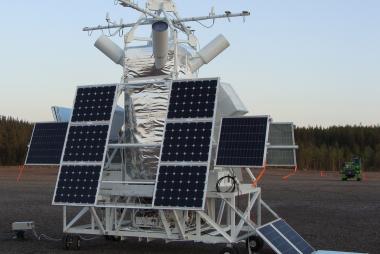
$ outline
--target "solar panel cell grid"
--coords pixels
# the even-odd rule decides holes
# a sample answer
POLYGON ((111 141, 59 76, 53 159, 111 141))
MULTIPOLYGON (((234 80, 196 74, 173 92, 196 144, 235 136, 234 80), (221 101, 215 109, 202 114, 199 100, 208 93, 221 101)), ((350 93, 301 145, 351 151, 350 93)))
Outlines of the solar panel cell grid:
POLYGON ((217 159, 216 164, 226 166, 226 165, 233 166, 263 166, 265 152, 267 132, 268 117, 259 117, 251 118, 247 117, 245 118, 223 118, 221 127, 218 150, 217 159))
POLYGON ((26 164, 37 164, 54 165, 60 163, 61 156, 67 130, 68 123, 36 123, 34 129, 30 144, 29 150, 27 155, 26 164))
POLYGON ((258 229, 258 232, 262 234, 279 252, 277 253, 286 254, 299 254, 299 252, 284 239, 272 226, 273 225, 268 225, 258 229))
POLYGON ((99 176, 100 176, 101 166, 62 166, 55 195, 54 202, 59 203, 84 204, 93 204, 95 201, 98 184, 99 176))
POLYGON ((102 86, 100 87, 94 87, 78 88, 73 111, 71 122, 101 121, 109 121, 111 117, 111 114, 115 96, 116 86, 102 86))
POLYGON ((267 152, 267 161, 268 165, 277 165, 290 166, 294 166, 296 163, 294 159, 294 155, 295 151, 294 149, 273 149, 269 148, 267 152))
POLYGON ((203 204, 204 192, 206 182, 207 166, 160 166, 160 173, 157 180, 156 191, 154 205, 155 206, 193 208, 201 208, 203 204))
POLYGON ((77 161, 92 162, 99 162, 103 160, 103 156, 105 151, 105 147, 107 139, 109 125, 98 125, 96 126, 70 126, 69 132, 64 153, 64 161, 79 162, 77 161))
POLYGON ((300 235, 283 220, 280 220, 273 223, 273 226, 277 229, 298 249, 304 254, 310 254, 314 252, 315 250, 311 245, 306 242, 300 235))
POLYGON ((161 162, 174 161, 208 161, 208 158, 210 146, 210 142, 212 127, 212 122, 195 122, 193 123, 167 123, 165 132, 163 148, 161 156, 161 162))
POLYGON ((293 124, 291 123, 271 123, 270 126, 269 136, 268 140, 271 145, 294 145, 293 134, 293 124))
POLYGON ((168 113, 168 119, 177 118, 212 118, 214 113, 215 102, 217 87, 217 80, 199 80, 197 81, 189 81, 173 82, 172 87, 170 98, 168 113))

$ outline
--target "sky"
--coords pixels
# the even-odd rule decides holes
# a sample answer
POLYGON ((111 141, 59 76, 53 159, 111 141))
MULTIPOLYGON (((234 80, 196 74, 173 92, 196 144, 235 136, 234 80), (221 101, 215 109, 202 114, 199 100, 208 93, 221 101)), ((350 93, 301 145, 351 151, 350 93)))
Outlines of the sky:
MULTIPOLYGON (((232 45, 217 58, 201 70, 200 77, 221 77, 222 81, 231 83, 252 115, 270 114, 274 121, 292 121, 299 126, 324 126, 354 124, 371 125, 380 124, 380 1, 376 0, 238 0, 183 0, 175 2, 182 17, 208 15, 213 5, 217 13, 222 13, 226 10, 233 12, 248 10, 253 14, 243 22, 242 18, 228 20, 218 20, 213 28, 206 29, 195 23, 191 24, 203 46, 220 33, 224 34, 232 45)), ((81 85, 111 83, 120 81, 122 69, 103 56, 92 44, 100 34, 95 32, 90 36, 82 31, 82 27, 105 24, 106 11, 114 21, 122 19, 127 23, 137 20, 136 12, 114 4, 114 0, 68 0, 62 1, 30 0, 0 1, 0 21, 2 25, 0 43, 0 115, 8 115, 31 121, 52 121, 50 106, 55 105, 72 107, 76 86, 81 85)), ((122 46, 122 37, 113 37, 116 43, 122 46)))

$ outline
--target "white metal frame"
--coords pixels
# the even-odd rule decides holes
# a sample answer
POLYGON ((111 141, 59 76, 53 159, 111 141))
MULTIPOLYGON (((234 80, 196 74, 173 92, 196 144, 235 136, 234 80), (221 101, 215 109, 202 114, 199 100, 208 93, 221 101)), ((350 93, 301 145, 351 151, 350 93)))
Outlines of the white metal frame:
MULTIPOLYGON (((232 193, 219 193, 212 191, 205 191, 204 205, 205 209, 201 211, 169 209, 171 210, 155 209, 161 226, 163 227, 153 228, 134 227, 132 221, 137 211, 152 210, 153 203, 146 205, 135 202, 136 197, 127 197, 125 205, 117 202, 118 196, 112 197, 103 197, 110 202, 100 203, 98 199, 102 193, 97 193, 97 204, 83 207, 76 205, 78 207, 63 206, 63 233, 70 234, 108 235, 124 237, 133 237, 151 239, 163 239, 170 241, 182 240, 209 243, 225 243, 230 244, 245 240, 250 236, 256 234, 257 227, 261 225, 261 215, 262 207, 268 210, 274 217, 278 217, 261 198, 261 189, 250 184, 240 184, 239 189, 232 193), (247 202, 241 211, 235 202, 242 194, 247 196, 247 202), (69 219, 67 209, 80 209, 73 218, 69 219), (88 224, 79 225, 79 221, 83 221, 85 215, 89 215, 88 224), (184 222, 191 217, 190 225, 184 222), (255 222, 250 215, 255 212, 255 222)), ((106 29, 116 29, 115 35, 121 30, 128 27, 132 28, 124 39, 124 51, 128 50, 129 43, 134 40, 151 42, 151 39, 134 37, 134 32, 139 26, 149 25, 158 20, 168 21, 171 33, 170 41, 174 44, 174 69, 170 76, 161 76, 127 80, 128 71, 125 65, 123 74, 124 90, 144 83, 167 82, 177 79, 179 74, 178 45, 185 42, 195 50, 197 38, 183 23, 187 22, 205 20, 213 20, 221 18, 243 17, 250 16, 249 11, 235 14, 231 13, 220 15, 211 14, 204 17, 193 17, 181 19, 174 9, 175 18, 170 18, 166 12, 174 12, 163 7, 158 11, 154 12, 148 9, 143 9, 128 0, 120 0, 124 5, 142 13, 141 17, 136 23, 126 24, 116 24, 108 21, 108 25, 82 29, 89 32, 106 29), (179 32, 183 32, 187 36, 187 40, 181 40, 177 37, 179 32)), ((154 144, 149 145, 125 144, 107 144, 107 148, 118 150, 127 148, 132 149, 140 147, 158 147, 154 144)), ((212 153, 215 119, 213 123, 209 160, 207 166, 209 170, 212 153)), ((111 162, 113 156, 108 157, 106 152, 102 163, 103 167, 111 162)), ((134 181, 121 181, 121 184, 134 184, 134 181)), ((251 180, 256 179, 250 170, 249 169, 251 180)), ((99 184, 103 181, 101 177, 99 184)))

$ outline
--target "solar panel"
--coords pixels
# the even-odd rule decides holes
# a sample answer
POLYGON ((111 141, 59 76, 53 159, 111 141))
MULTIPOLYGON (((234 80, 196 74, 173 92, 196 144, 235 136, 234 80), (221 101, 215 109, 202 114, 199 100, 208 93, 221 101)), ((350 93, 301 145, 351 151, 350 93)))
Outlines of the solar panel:
POLYGON ((279 254, 299 254, 299 252, 280 234, 274 229, 272 225, 268 225, 258 229, 257 231, 259 234, 272 248, 275 251, 279 254))
POLYGON ((103 159, 109 126, 107 125, 89 125, 87 126, 70 126, 65 148, 63 161, 68 162, 101 162, 103 159))
POLYGON ((61 157, 66 134, 67 130, 68 123, 36 123, 34 127, 25 163, 27 165, 59 165, 61 157))
POLYGON ((167 118, 171 119, 176 118, 212 118, 214 113, 217 85, 218 81, 215 79, 211 80, 201 80, 181 81, 177 81, 173 82, 172 87, 170 98, 167 118))
POLYGON ((83 205, 95 205, 100 178, 101 177, 110 134, 110 127, 112 118, 116 104, 116 91, 117 85, 103 86, 78 87, 77 91, 72 115, 67 136, 65 142, 63 156, 60 169, 53 200, 53 204, 78 206, 83 205))
POLYGON ((261 227, 257 229, 258 234, 271 246, 273 250, 280 254, 288 253, 293 254, 293 253, 300 254, 298 253, 307 254, 311 254, 316 250, 308 243, 292 228, 282 219, 279 219, 275 221, 261 227))
POLYGON ((160 159, 155 188, 153 202, 154 207, 163 209, 168 208, 175 209, 198 210, 203 209, 205 201, 205 188, 207 180, 212 140, 212 134, 215 106, 217 94, 218 79, 198 79, 196 80, 188 80, 174 81, 171 87, 170 99, 165 127, 163 144, 161 150, 160 159))
POLYGON ((268 148, 267 151, 267 165, 272 166, 294 166, 296 165, 295 156, 295 149, 276 149, 268 148))
POLYGON ((294 137, 293 132, 294 134, 293 127, 293 123, 271 123, 269 129, 269 135, 268 142, 272 145, 294 145, 294 137))
POLYGON ((157 180, 156 195, 154 206, 165 206, 187 208, 194 208, 201 209, 203 205, 203 199, 206 182, 207 166, 161 166, 159 176, 157 180))
POLYGON ((221 166, 236 166, 240 167, 244 166, 251 167, 261 167, 264 165, 267 140, 269 116, 264 116, 262 117, 250 117, 228 118, 224 118, 222 119, 217 156, 216 165, 221 166))
POLYGON ((54 202, 59 203, 84 204, 93 204, 95 201, 100 174, 101 170, 101 166, 62 166, 55 195, 54 202))
POLYGON ((269 129, 269 136, 268 140, 269 144, 267 152, 267 166, 287 167, 292 166, 290 167, 296 166, 296 152, 297 146, 295 145, 294 134, 294 128, 293 123, 289 122, 290 123, 275 123, 271 122, 269 129))
POLYGON ((275 222, 274 221, 273 226, 283 235, 303 254, 310 254, 316 250, 307 242, 291 227, 283 220, 279 220, 275 222))
POLYGON ((111 113, 113 106, 116 88, 116 86, 100 86, 98 87, 84 87, 78 88, 73 111, 71 122, 77 122, 100 121, 109 121, 111 117, 111 113))
POLYGON ((210 146, 210 142, 212 127, 212 122, 193 122, 191 123, 167 123, 166 128, 162 152, 161 157, 161 162, 170 161, 196 161, 198 162, 203 161, 207 162, 208 161, 210 146))

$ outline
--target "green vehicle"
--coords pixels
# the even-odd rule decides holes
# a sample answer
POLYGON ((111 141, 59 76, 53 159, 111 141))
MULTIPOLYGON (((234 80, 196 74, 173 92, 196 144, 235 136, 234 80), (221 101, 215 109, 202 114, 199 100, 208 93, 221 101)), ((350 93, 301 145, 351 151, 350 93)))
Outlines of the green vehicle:
POLYGON ((346 162, 344 165, 344 166, 341 171, 341 177, 342 181, 345 181, 352 178, 356 178, 357 181, 361 181, 362 177, 361 172, 362 172, 361 167, 361 159, 358 157, 354 157, 351 162, 346 162))

